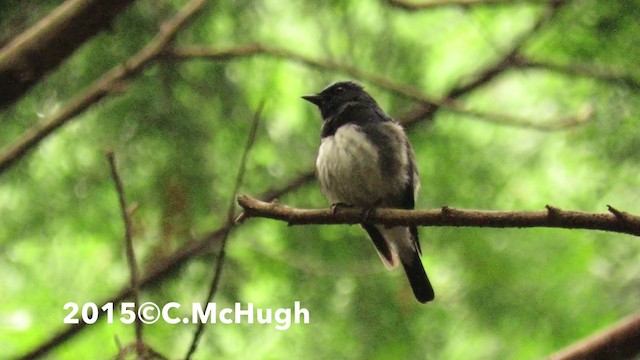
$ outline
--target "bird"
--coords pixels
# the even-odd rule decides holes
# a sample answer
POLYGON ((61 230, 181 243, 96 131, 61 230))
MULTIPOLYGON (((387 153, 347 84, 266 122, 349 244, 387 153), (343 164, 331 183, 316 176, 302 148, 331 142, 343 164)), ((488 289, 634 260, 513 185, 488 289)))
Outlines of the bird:
MULTIPOLYGON (((318 107, 323 121, 320 133, 321 140, 316 160, 316 172, 321 192, 335 210, 337 206, 360 207, 365 209, 364 221, 368 213, 377 207, 405 209, 414 209, 420 183, 415 156, 412 147, 402 126, 384 112, 373 98, 359 83, 352 81, 340 81, 331 84, 315 95, 304 95, 303 99, 318 107)), ((436 297, 420 258, 421 252, 416 226, 390 226, 371 224, 363 221, 361 225, 371 239, 384 265, 390 270, 402 264, 410 285, 417 300, 422 303, 431 301, 436 297)))

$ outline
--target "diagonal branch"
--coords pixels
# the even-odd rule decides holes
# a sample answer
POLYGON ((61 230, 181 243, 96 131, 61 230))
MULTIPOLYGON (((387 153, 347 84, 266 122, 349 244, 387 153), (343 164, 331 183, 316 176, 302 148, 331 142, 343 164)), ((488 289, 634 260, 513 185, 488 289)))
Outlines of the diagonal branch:
POLYGON ((153 41, 130 59, 112 69, 95 82, 87 91, 75 98, 55 114, 30 128, 0 153, 0 174, 20 159, 44 138, 95 103, 120 88, 121 81, 137 74, 146 66, 161 55, 178 58, 207 57, 218 57, 222 60, 240 56, 247 56, 262 53, 299 62, 311 67, 336 70, 364 80, 420 103, 418 110, 412 113, 408 123, 433 116, 438 108, 442 108, 459 113, 490 120, 498 123, 544 130, 553 130, 582 123, 579 118, 563 119, 548 122, 542 124, 529 120, 502 114, 494 114, 481 111, 467 109, 456 102, 458 98, 489 82, 511 67, 512 59, 524 42, 557 13, 557 10, 568 0, 550 0, 547 9, 530 30, 521 36, 512 50, 497 63, 477 73, 473 80, 453 89, 442 99, 434 99, 427 97, 412 87, 396 83, 377 75, 365 74, 354 66, 340 64, 330 61, 319 61, 286 50, 255 45, 236 48, 232 51, 224 53, 214 49, 212 53, 201 52, 202 48, 193 47, 164 51, 179 29, 204 5, 204 0, 194 0, 175 17, 161 26, 161 31, 153 41))
MULTIPOLYGON (((125 242, 126 254, 131 276, 130 284, 132 295, 134 302, 134 310, 137 315, 138 307, 140 303, 139 299, 139 273, 133 244, 132 233, 132 226, 130 213, 127 209, 127 204, 123 184, 117 169, 115 155, 112 151, 107 153, 107 157, 110 167, 111 174, 115 184, 125 228, 125 242)), ((137 353, 141 356, 144 352, 143 331, 143 324, 137 316, 135 322, 136 346, 137 353)))
POLYGON ((548 360, 581 360, 600 359, 615 360, 630 359, 640 354, 640 313, 637 313, 623 320, 607 329, 592 335, 550 356, 548 360))
POLYGON ((164 56, 174 59, 182 60, 203 59, 214 61, 226 61, 241 58, 256 56, 267 56, 299 63, 312 68, 323 70, 332 70, 375 85, 410 100, 415 101, 428 108, 441 108, 458 114, 481 119, 493 123, 503 125, 528 128, 545 131, 562 129, 582 124, 590 119, 591 112, 585 112, 564 118, 553 119, 543 122, 500 113, 495 113, 478 110, 470 109, 454 99, 456 96, 474 88, 479 84, 505 70, 511 65, 513 61, 510 55, 489 73, 484 73, 459 89, 443 99, 432 98, 424 94, 418 89, 408 85, 395 82, 382 76, 365 72, 354 66, 329 60, 316 59, 287 49, 260 44, 250 44, 225 49, 221 49, 205 46, 184 46, 165 50, 164 56))
POLYGON ((167 57, 179 60, 204 59, 216 61, 224 61, 239 58, 263 55, 290 61, 301 64, 313 69, 336 71, 367 82, 388 90, 408 99, 431 105, 437 105, 448 107, 444 102, 424 95, 419 90, 407 85, 398 83, 378 75, 367 73, 353 65, 341 63, 328 59, 317 59, 283 48, 256 43, 225 49, 219 49, 207 46, 185 46, 169 49, 163 54, 167 57))
POLYGON ((176 34, 205 4, 205 0, 193 0, 171 19, 161 25, 160 31, 149 44, 125 62, 111 69, 95 82, 85 91, 72 100, 68 104, 51 116, 46 118, 23 133, 19 138, 0 153, 0 173, 4 172, 7 168, 20 159, 43 139, 57 129, 118 88, 122 81, 138 73, 161 53, 172 40, 176 34))
MULTIPOLYGON (((453 88, 444 98, 456 100, 469 94, 481 87, 489 83, 505 72, 513 67, 514 60, 516 56, 530 39, 538 33, 541 28, 555 18, 560 10, 569 0, 548 0, 546 7, 534 22, 529 30, 519 35, 514 41, 508 51, 503 55, 492 65, 478 71, 465 82, 453 88)), ((421 104, 416 108, 403 120, 404 127, 410 127, 422 119, 431 118, 438 111, 440 107, 435 105, 421 104)))
POLYGON ((116 0, 107 2, 98 0, 67 0, 29 29, 16 37, 0 51, 0 98, 0 108, 6 107, 21 97, 47 73, 55 68, 69 56, 86 41, 101 31, 108 28, 117 16, 133 2, 133 0, 116 0))
POLYGON ((546 2, 543 0, 434 0, 423 2, 411 2, 403 0, 387 0, 388 4, 403 10, 410 11, 415 11, 433 9, 442 7, 461 6, 503 5, 512 5, 524 3, 537 3, 546 2))
MULTIPOLYGON (((476 227, 505 228, 525 228, 538 227, 599 230, 635 235, 640 237, 640 216, 625 214, 624 219, 613 213, 592 213, 563 210, 549 206, 543 211, 498 211, 455 209, 445 206, 440 209, 428 210, 376 209, 366 218, 367 222, 392 226, 404 225, 423 226, 476 227)), ((246 217, 264 217, 287 222, 290 225, 315 224, 351 224, 362 223, 362 209, 356 208, 340 208, 335 212, 331 209, 298 209, 275 203, 264 202, 247 196, 239 196, 237 200, 244 210, 246 217)))
POLYGON ((568 75, 582 77, 590 78, 615 85, 624 85, 636 91, 640 90, 640 81, 630 74, 585 64, 566 64, 566 65, 545 61, 534 60, 522 55, 518 55, 514 60, 514 66, 522 68, 542 69, 568 75))
POLYGON ((545 8, 537 18, 529 30, 521 34, 515 39, 511 45, 510 50, 506 52, 496 64, 487 68, 483 71, 479 71, 472 80, 463 85, 457 87, 449 93, 449 97, 456 98, 468 93, 473 89, 476 89, 488 83, 502 73, 509 69, 513 68, 517 60, 517 56, 525 45, 543 26, 551 21, 557 15, 559 11, 569 0, 548 0, 545 8))
MULTIPOLYGON (((254 144, 261 115, 264 104, 264 100, 262 100, 257 109, 252 120, 251 127, 248 135, 246 144, 241 158, 240 165, 236 178, 235 184, 232 193, 227 214, 227 219, 226 226, 227 230, 222 237, 221 244, 213 277, 207 297, 204 304, 211 302, 217 291, 220 281, 224 262, 226 254, 226 246, 229 234, 234 225, 235 199, 243 180, 246 169, 246 165, 249 153, 254 144)), ((199 322, 185 359, 189 360, 195 352, 199 343, 201 337, 204 332, 206 324, 205 322, 199 322)))

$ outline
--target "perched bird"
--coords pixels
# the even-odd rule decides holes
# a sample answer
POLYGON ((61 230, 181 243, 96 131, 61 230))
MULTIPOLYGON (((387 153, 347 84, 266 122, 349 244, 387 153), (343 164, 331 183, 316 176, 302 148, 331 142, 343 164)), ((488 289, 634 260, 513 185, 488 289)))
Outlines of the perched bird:
MULTIPOLYGON (((376 102, 359 84, 349 81, 333 83, 317 94, 301 97, 319 107, 323 122, 321 133, 321 143, 316 162, 317 175, 322 193, 333 206, 343 205, 371 209, 378 207, 413 209, 419 186, 419 181, 413 149, 401 125, 383 112, 376 102)), ((420 259, 421 251, 416 227, 374 225, 365 223, 361 225, 367 232, 386 267, 393 270, 400 262, 403 266, 415 296, 419 302, 424 303, 434 299, 434 292, 420 259)))

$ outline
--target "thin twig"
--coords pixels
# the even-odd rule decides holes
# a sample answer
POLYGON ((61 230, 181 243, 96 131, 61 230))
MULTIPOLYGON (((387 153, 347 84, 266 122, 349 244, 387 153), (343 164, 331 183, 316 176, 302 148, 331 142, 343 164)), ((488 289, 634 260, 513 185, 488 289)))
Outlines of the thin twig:
POLYGON ((525 45, 544 25, 549 23, 558 13, 561 8, 566 4, 568 0, 549 0, 548 4, 545 8, 538 16, 530 28, 515 38, 512 43, 509 50, 493 65, 488 66, 485 70, 479 71, 469 80, 465 84, 458 86, 447 95, 452 98, 458 98, 462 95, 467 94, 473 89, 476 89, 488 83, 507 70, 513 68, 519 54, 525 45))
POLYGON ((635 358, 640 352, 640 313, 635 314, 602 331, 592 335, 550 356, 548 360, 584 360, 597 359, 618 360, 635 358))
MULTIPOLYGON (((112 177, 115 184, 122 216, 125 228, 125 234, 124 238, 125 242, 126 255, 131 276, 130 281, 130 285, 132 296, 134 303, 134 311, 137 315, 140 301, 139 280, 139 273, 133 244, 132 233, 132 224, 129 211, 127 209, 127 204, 123 184, 117 169, 115 156, 113 152, 109 150, 107 157, 110 167, 112 177)), ((137 316, 135 322, 136 348, 138 355, 142 356, 144 352, 143 331, 143 324, 137 316)))
MULTIPOLYGON (((23 133, 19 138, 0 153, 0 174, 21 158, 44 138, 89 107, 117 89, 122 80, 136 75, 148 64, 162 54, 167 56, 184 57, 204 56, 164 50, 179 29, 201 8, 205 0, 194 0, 173 19, 162 26, 161 31, 152 42, 124 63, 112 69, 104 75, 82 94, 75 98, 55 114, 37 124, 23 133)), ((434 110, 441 107, 463 114, 467 113, 475 117, 491 119, 495 114, 474 110, 469 110, 454 101, 462 94, 467 93, 494 78, 509 67, 506 61, 502 66, 491 66, 465 85, 452 90, 444 99, 433 99, 425 96, 415 89, 402 84, 398 84, 377 75, 365 74, 354 66, 340 64, 330 61, 318 61, 286 50, 265 47, 260 45, 251 45, 240 49, 236 53, 218 54, 222 59, 237 56, 245 56, 262 53, 303 63, 311 67, 336 70, 387 89, 392 90, 398 94, 421 103, 424 109, 415 119, 430 117, 434 110)), ((550 0, 549 9, 523 37, 519 43, 523 43, 529 36, 537 31, 542 23, 551 18, 566 0, 550 0)), ((499 121, 503 123, 509 123, 519 126, 523 124, 535 124, 535 122, 505 115, 496 115, 503 120, 511 119, 513 121, 499 121)), ((528 127, 549 130, 548 123, 538 125, 527 125, 528 127)), ((516 46, 512 54, 521 47, 516 46)), ((215 53, 207 56, 215 57, 215 53)), ((195 48, 186 48, 190 51, 195 48)))
MULTIPOLYGON (((261 115, 264 104, 264 99, 259 105, 253 117, 250 130, 248 135, 247 140, 241 159, 239 169, 237 174, 231 199, 227 213, 226 230, 221 239, 221 243, 213 278, 204 304, 211 302, 217 291, 220 281, 226 253, 226 245, 228 241, 228 236, 234 225, 234 218, 236 203, 235 199, 242 183, 246 169, 246 165, 249 153, 254 144, 261 115)), ((199 322, 189 349, 185 359, 189 360, 196 351, 200 339, 204 332, 206 324, 205 322, 199 322)))
POLYGON ((562 74, 593 79, 615 85, 621 85, 626 86, 636 91, 640 90, 640 80, 630 74, 605 68, 587 64, 560 64, 547 61, 534 60, 520 54, 514 61, 513 66, 523 68, 541 69, 551 71, 562 74))
POLYGON ((432 9, 441 7, 460 6, 476 6, 493 5, 491 6, 500 5, 512 5, 524 3, 540 3, 545 1, 543 0, 434 0, 423 2, 410 2, 403 0, 387 0, 387 3, 392 6, 408 11, 415 11, 432 9))
MULTIPOLYGON (((466 227, 515 228, 548 227, 553 228, 580 229, 600 230, 640 236, 640 216, 626 214, 624 222, 612 213, 592 213, 563 210, 549 207, 543 211, 497 211, 456 209, 449 207, 438 209, 428 210, 376 209, 367 218, 368 222, 392 226, 443 226, 466 227)), ((244 207, 245 217, 263 217, 287 222, 290 225, 319 224, 354 224, 362 222, 362 209, 352 208, 341 208, 335 212, 331 209, 299 209, 280 204, 265 202, 246 196, 239 196, 237 200, 240 206, 244 207)))
MULTIPOLYGON (((139 284, 141 289, 159 284, 163 280, 172 276, 191 260, 199 257, 208 252, 213 243, 220 242, 229 231, 232 225, 226 223, 223 226, 208 233, 195 242, 190 242, 184 247, 176 251, 168 258, 162 262, 153 264, 141 278, 139 284)), ((64 343, 88 327, 83 321, 69 326, 55 334, 50 338, 19 358, 23 360, 40 358, 58 346, 64 343)), ((299 176, 281 186, 275 187, 266 191, 260 198, 266 201, 272 201, 276 198, 298 189, 315 179, 314 172, 310 171, 299 176)), ((127 287, 105 299, 94 302, 102 306, 107 303, 118 304, 132 295, 130 287, 127 287)), ((98 317, 99 322, 106 317, 98 317)))
MULTIPOLYGON (((518 36, 513 42, 509 50, 493 64, 489 65, 473 74, 467 81, 456 86, 443 98, 457 100, 469 94, 494 80, 511 68, 515 57, 529 40, 546 24, 550 22, 567 2, 567 0, 549 0, 548 4, 545 9, 538 17, 530 29, 518 36)), ((406 128, 411 128, 425 119, 432 119, 440 107, 423 103, 418 105, 404 117, 401 121, 406 128)))
POLYGON ((168 358, 162 354, 151 348, 143 344, 144 346, 141 353, 136 344, 132 344, 125 347, 118 346, 118 351, 114 359, 121 360, 125 360, 129 358, 129 355, 136 351, 137 356, 136 359, 145 360, 168 360, 168 358))
MULTIPOLYGON (((315 68, 324 70, 328 69, 343 73, 355 78, 375 85, 410 100, 418 102, 424 106, 441 108, 459 114, 502 125, 528 128, 545 131, 563 129, 582 124, 590 118, 580 115, 548 120, 542 122, 506 114, 470 109, 454 99, 455 95, 465 93, 470 89, 475 88, 477 84, 466 84, 464 88, 443 99, 432 98, 421 93, 419 89, 408 85, 395 82, 382 76, 365 72, 351 65, 340 63, 330 60, 316 59, 287 49, 259 44, 252 44, 224 49, 213 48, 206 46, 185 46, 166 50, 164 55, 173 59, 183 60, 200 59, 206 59, 214 61, 227 61, 233 59, 257 56, 269 56, 300 63, 315 68)), ((504 71, 511 62, 510 58, 497 66, 494 71, 504 71)), ((482 81, 486 78, 492 78, 495 74, 491 73, 475 79, 474 81, 482 81)))
POLYGON ((499 114, 493 114, 489 117, 485 112, 478 112, 471 110, 466 110, 465 115, 482 119, 487 122, 500 125, 513 126, 523 128, 527 128, 539 131, 553 131, 566 129, 585 124, 587 122, 591 120, 594 113, 594 108, 589 104, 585 104, 576 114, 565 117, 560 117, 550 120, 546 120, 542 122, 528 119, 499 114))
POLYGON ((160 30, 153 40, 137 53, 126 61, 118 65, 107 72, 89 87, 54 114, 38 123, 23 133, 19 138, 0 153, 0 174, 20 159, 30 150, 36 146, 41 140, 103 98, 119 89, 122 81, 140 72, 157 57, 173 39, 178 31, 204 6, 206 0, 193 0, 172 18, 161 25, 160 30))

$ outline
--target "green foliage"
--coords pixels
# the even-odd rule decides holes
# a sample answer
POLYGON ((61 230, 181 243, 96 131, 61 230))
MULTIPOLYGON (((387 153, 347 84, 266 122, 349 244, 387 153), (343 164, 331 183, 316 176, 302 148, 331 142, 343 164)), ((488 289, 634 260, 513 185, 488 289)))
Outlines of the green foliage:
MULTIPOLYGON (((241 192, 255 196, 283 186, 305 172, 313 171, 321 121, 318 112, 299 98, 347 75, 280 57, 257 55, 222 60, 161 58, 122 85, 122 93, 113 94, 52 134, 0 177, 0 355, 14 357, 33 349, 63 328, 65 302, 102 302, 130 284, 124 251, 122 218, 104 152, 114 149, 129 202, 138 204, 133 216, 135 247, 143 274, 223 225, 253 114, 261 100, 267 100, 255 144, 250 154, 241 192)), ((633 312, 640 306, 640 242, 626 235, 579 230, 524 229, 421 228, 423 260, 436 289, 436 301, 423 306, 416 302, 401 271, 386 272, 362 230, 356 226, 290 226, 268 219, 250 219, 231 232, 221 286, 214 300, 220 306, 251 302, 262 308, 292 307, 295 300, 310 311, 311 321, 280 332, 271 325, 209 325, 194 358, 280 359, 284 358, 407 359, 526 359, 543 357, 633 312)), ((409 132, 419 164, 422 186, 417 208, 452 207, 510 210, 542 210, 546 204, 566 209, 602 212, 608 204, 639 215, 640 107, 639 89, 621 80, 606 81, 543 68, 512 68, 462 98, 463 105, 483 112, 507 115, 543 124, 570 117, 591 106, 595 111, 586 123, 560 130, 542 131, 531 128, 496 124, 485 118, 440 109, 433 119, 425 119, 409 132)), ((514 5, 440 8, 412 13, 372 1, 281 2, 267 1, 212 2, 177 37, 175 46, 198 45, 221 49, 258 42, 311 57, 355 66, 361 71, 416 88, 428 97, 439 98, 500 60, 516 40, 534 24, 544 7, 520 2, 514 5)), ((0 114, 0 144, 5 148, 40 120, 68 103, 108 69, 129 58, 155 36, 161 23, 185 5, 182 1, 140 1, 123 14, 109 31, 92 39, 11 108, 0 114)), ((571 68, 580 65, 624 75, 639 82, 638 1, 583 1, 570 2, 520 50, 529 58, 571 68)), ((141 301, 190 303, 203 301, 213 274, 218 246, 214 246, 142 293, 141 301)), ((101 321, 53 351, 52 359, 108 358, 118 352, 115 336, 123 345, 133 342, 134 326, 101 321)), ((144 328, 145 342, 170 358, 183 357, 196 326, 159 323, 144 328)), ((24 29, 56 6, 47 2, 10 2, 0 5, 0 28, 24 29), (29 7, 37 17, 16 15, 29 7)), ((384 87, 360 79, 387 112, 400 119, 419 105, 384 87)), ((277 201, 299 207, 327 207, 314 181, 285 194, 277 201)), ((3 29, 0 41, 16 34, 3 29)))

